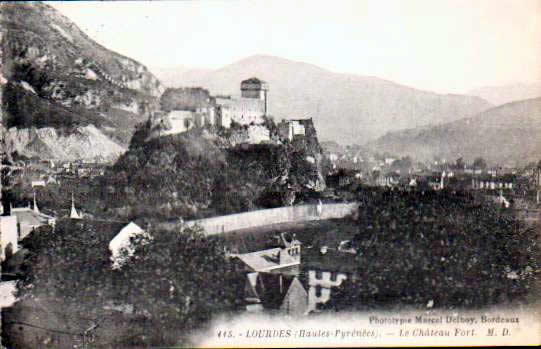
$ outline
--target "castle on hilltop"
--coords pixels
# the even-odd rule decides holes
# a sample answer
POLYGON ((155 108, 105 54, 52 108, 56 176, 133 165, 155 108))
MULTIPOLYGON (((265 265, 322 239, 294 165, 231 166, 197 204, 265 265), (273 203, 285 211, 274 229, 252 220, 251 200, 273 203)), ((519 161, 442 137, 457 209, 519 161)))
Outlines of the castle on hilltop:
POLYGON ((232 122, 242 125, 256 125, 264 123, 264 117, 268 115, 268 83, 254 77, 241 82, 241 98, 235 98, 228 96, 211 96, 208 90, 198 87, 179 88, 172 91, 170 101, 162 106, 162 111, 155 113, 154 124, 159 124, 162 130, 159 134, 164 135, 181 133, 193 128, 201 128, 207 126, 217 126, 230 129, 232 122))
MULTIPOLYGON (((152 137, 176 134, 182 133, 194 128, 218 127, 229 129, 233 124, 245 126, 243 131, 239 130, 233 135, 234 143, 258 143, 272 141, 270 131, 265 124, 265 118, 269 116, 269 105, 268 97, 269 87, 268 83, 252 76, 252 78, 241 81, 240 87, 241 97, 225 96, 212 96, 208 90, 201 87, 188 87, 168 89, 161 98, 161 111, 155 112, 151 118, 153 131, 152 137)), ((281 140, 291 142, 295 139, 317 138, 312 118, 302 119, 283 120, 277 125, 277 134, 281 140)))

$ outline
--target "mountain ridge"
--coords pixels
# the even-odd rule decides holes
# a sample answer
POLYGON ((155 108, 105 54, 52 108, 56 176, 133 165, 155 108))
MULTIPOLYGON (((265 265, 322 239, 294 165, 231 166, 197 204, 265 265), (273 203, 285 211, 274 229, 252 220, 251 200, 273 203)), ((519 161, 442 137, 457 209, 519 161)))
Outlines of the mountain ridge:
POLYGON ((343 143, 363 143, 381 136, 387 131, 409 128, 413 125, 422 125, 442 123, 473 115, 492 106, 481 98, 454 94, 439 94, 418 89, 375 77, 333 72, 313 64, 290 60, 267 55, 254 55, 217 69, 198 74, 193 72, 178 80, 176 86, 201 86, 208 89, 214 94, 238 95, 240 81, 255 76, 269 82, 270 114, 277 118, 292 118, 313 117, 321 139, 339 141, 343 143))
POLYGON ((521 83, 482 87, 468 91, 466 94, 480 97, 495 105, 502 105, 510 102, 541 97, 541 82, 532 82, 530 83, 521 83))
POLYGON ((489 163, 512 166, 523 165, 532 161, 537 161, 541 152, 541 97, 526 100, 510 102, 490 109, 471 117, 440 125, 388 133, 377 140, 368 144, 371 149, 403 156, 410 155, 422 160, 431 160, 435 157, 442 157, 453 161, 461 156, 466 161, 471 161, 477 157, 484 157, 489 163))
POLYGON ((49 149, 69 149, 74 151, 45 152, 41 155, 65 160, 86 157, 82 151, 87 143, 105 142, 110 147, 97 147, 105 152, 101 155, 89 150, 89 156, 115 160, 119 154, 119 149, 126 150, 137 124, 145 121, 164 89, 158 79, 151 74, 145 66, 130 58, 110 50, 91 39, 70 20, 48 4, 36 2, 28 2, 4 3, 0 4, 0 86, 2 131, 5 139, 9 139, 15 143, 8 142, 6 152, 18 151, 19 155, 36 156, 34 144, 47 144, 49 149), (47 129, 48 132, 28 132, 37 139, 13 135, 9 133, 47 129), (74 135, 75 137, 57 137, 53 135, 74 135), (27 144, 16 143, 26 139, 27 144))

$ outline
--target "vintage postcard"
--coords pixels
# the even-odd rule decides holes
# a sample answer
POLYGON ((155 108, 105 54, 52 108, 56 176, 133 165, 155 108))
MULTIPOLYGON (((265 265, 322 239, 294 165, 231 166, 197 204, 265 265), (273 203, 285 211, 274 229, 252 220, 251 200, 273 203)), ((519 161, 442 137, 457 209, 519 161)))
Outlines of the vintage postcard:
POLYGON ((152 1, 0 2, 0 262, 0 348, 329 347, 541 345, 541 0, 342 0, 336 1, 190 0, 186 1, 152 1))

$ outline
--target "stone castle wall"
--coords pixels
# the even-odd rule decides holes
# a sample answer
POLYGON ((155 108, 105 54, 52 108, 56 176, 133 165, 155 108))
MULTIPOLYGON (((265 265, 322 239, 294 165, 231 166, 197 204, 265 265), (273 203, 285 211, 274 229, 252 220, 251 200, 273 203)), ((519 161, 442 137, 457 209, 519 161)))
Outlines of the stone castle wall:
POLYGON ((184 88, 167 89, 161 97, 161 106, 163 111, 180 110, 188 110, 195 111, 200 108, 207 108, 213 106, 213 101, 208 90, 198 87, 188 87, 184 88))
POLYGON ((226 113, 229 118, 242 125, 246 125, 252 123, 262 123, 265 112, 265 101, 263 100, 252 98, 241 98, 237 99, 227 98, 217 98, 216 103, 223 109, 222 113, 226 113))

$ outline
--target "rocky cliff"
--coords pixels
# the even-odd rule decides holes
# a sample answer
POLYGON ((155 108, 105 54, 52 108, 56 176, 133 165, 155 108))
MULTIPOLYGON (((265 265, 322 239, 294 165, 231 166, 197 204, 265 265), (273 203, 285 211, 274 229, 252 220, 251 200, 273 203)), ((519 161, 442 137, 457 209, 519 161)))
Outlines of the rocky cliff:
POLYGON ((181 133, 157 137, 148 137, 152 130, 150 119, 146 126, 140 128, 134 136, 128 151, 122 155, 107 175, 108 187, 123 216, 163 218, 169 219, 174 217, 197 218, 248 211, 261 208, 289 205, 302 202, 302 198, 324 189, 325 183, 321 169, 322 154, 313 125, 306 135, 290 141, 278 138, 276 124, 269 120, 258 128, 267 130, 272 140, 255 144, 249 142, 249 128, 241 126, 235 129, 207 128, 197 128, 181 133))
POLYGON ((2 2, 0 6, 0 86, 2 130, 8 145, 8 152, 16 151, 20 154, 64 159, 79 158, 116 158, 128 145, 136 125, 147 118, 164 89, 159 81, 140 63, 106 49, 92 40, 73 23, 50 6, 36 2, 2 2), (36 147, 37 143, 48 145, 43 151, 36 147))

